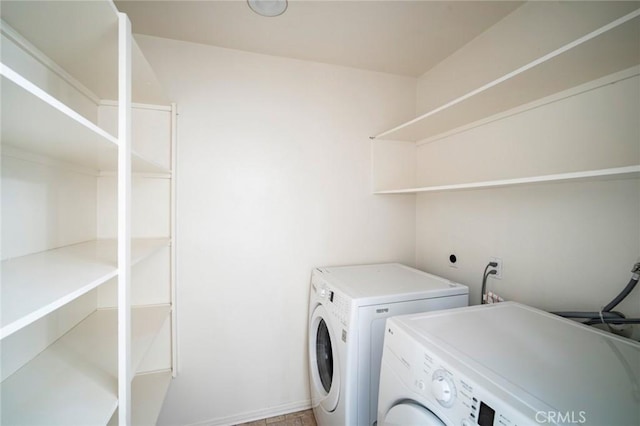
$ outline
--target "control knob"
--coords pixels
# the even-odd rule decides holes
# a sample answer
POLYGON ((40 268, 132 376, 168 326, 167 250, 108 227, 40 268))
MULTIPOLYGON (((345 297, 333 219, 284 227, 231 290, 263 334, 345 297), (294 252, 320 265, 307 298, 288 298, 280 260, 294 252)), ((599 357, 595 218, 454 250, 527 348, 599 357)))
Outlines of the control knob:
POLYGON ((444 407, 451 407, 455 401, 456 395, 456 389, 452 378, 443 370, 436 370, 432 377, 432 392, 437 401, 444 407))

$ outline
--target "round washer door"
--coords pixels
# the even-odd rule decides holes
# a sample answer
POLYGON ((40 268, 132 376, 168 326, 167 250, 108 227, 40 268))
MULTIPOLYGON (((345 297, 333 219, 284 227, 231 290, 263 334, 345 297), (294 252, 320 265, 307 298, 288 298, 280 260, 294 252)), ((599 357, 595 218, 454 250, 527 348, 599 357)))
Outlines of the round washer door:
POLYGON ((436 415, 426 408, 416 403, 410 402, 405 402, 394 406, 389 410, 385 417, 383 424, 386 426, 410 426, 414 425, 427 426, 445 426, 445 423, 436 415))
POLYGON ((337 353, 337 340, 331 327, 328 314, 325 308, 320 304, 314 311, 310 319, 309 340, 310 374, 312 401, 313 408, 319 405, 329 412, 335 411, 339 398, 340 384, 339 357, 337 353))

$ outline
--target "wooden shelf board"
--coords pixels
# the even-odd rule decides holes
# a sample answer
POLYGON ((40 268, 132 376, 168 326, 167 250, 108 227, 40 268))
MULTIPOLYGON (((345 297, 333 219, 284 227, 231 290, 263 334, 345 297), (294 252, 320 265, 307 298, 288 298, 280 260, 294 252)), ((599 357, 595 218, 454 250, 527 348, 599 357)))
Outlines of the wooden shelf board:
POLYGON ((496 188, 513 186, 537 184, 548 183, 557 183, 575 181, 589 180, 624 179, 640 177, 640 165, 636 166, 632 166, 577 172, 509 179, 446 185, 442 185, 392 190, 380 190, 373 193, 381 195, 388 194, 408 194, 465 190, 496 188))
MULTIPOLYGON (((117 309, 97 310, 1 384, 2 424, 40 424, 53 425, 84 424, 107 424, 117 407, 117 309)), ((169 315, 169 305, 132 309, 132 358, 137 361, 143 356, 169 315)))
MULTIPOLYGON (((1 318, 0 340, 4 338, 86 293, 117 275, 117 240, 96 240, 2 261, 1 318)), ((132 242, 132 260, 134 264, 169 244, 169 239, 137 239, 132 242)))
MULTIPOLYGON (((37 87, 6 66, 0 64, 2 104, 10 107, 2 108, 2 126, 1 131, 2 143, 29 152, 97 170, 117 170, 118 164, 117 152, 118 140, 113 136, 37 87)), ((169 172, 168 168, 147 159, 135 152, 132 152, 132 170, 136 172, 169 172)))
POLYGON ((377 135, 373 138, 415 142, 441 134, 464 125, 514 108, 553 94, 628 68, 640 64, 640 50, 636 47, 640 36, 640 9, 551 53, 454 100, 405 123, 377 135))
POLYGON ((2 105, 2 127, 1 131, 2 143, 15 146, 23 150, 43 155, 67 162, 98 169, 102 158, 112 157, 117 159, 117 139, 65 105, 43 91, 4 65, 0 65, 2 105))

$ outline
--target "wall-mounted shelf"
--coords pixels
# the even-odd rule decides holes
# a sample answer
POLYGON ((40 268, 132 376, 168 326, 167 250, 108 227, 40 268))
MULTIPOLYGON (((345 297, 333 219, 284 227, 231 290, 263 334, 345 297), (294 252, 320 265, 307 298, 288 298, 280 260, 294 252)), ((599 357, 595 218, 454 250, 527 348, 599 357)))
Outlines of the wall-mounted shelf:
POLYGON ((422 193, 467 190, 497 188, 503 187, 529 185, 548 183, 558 183, 576 181, 590 181, 612 179, 621 179, 636 178, 640 177, 640 165, 633 166, 576 172, 546 175, 520 178, 468 183, 446 185, 430 186, 425 187, 378 191, 374 194, 417 194, 422 193))
MULTIPOLYGON (((4 338, 50 313, 60 307, 81 296, 117 275, 117 242, 113 240, 96 240, 2 261, 2 282, 1 295, 2 305, 0 338, 4 338)), ((169 239, 137 239, 132 242, 132 263, 136 264, 169 244, 169 239)))
MULTIPOLYGON (((96 311, 1 384, 2 409, 1 424, 107 424, 118 406, 117 379, 118 375, 117 338, 117 309, 109 309, 96 311)), ((138 365, 160 329, 169 316, 169 306, 156 306, 134 309, 132 315, 132 361, 134 366, 138 365)), ((168 373, 163 373, 159 378, 161 383, 168 373)))
POLYGON ((640 63, 640 50, 637 43, 640 38, 640 8, 588 34, 525 65, 420 116, 377 135, 371 139, 384 139, 414 142, 438 135, 461 126, 511 109, 549 95, 633 66, 640 63))

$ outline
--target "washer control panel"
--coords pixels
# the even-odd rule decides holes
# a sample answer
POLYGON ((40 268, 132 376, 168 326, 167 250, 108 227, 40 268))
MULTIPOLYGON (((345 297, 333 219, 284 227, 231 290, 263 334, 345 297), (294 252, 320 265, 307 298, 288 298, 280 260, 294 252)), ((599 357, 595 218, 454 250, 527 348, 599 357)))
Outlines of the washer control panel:
POLYGON ((462 373, 449 362, 421 345, 403 329, 395 326, 393 319, 387 321, 383 354, 383 368, 390 368, 416 396, 414 400, 424 405, 441 419, 446 419, 450 424, 470 426, 474 425, 485 426, 514 426, 531 424, 534 418, 522 404, 498 389, 491 389, 492 386, 480 386, 477 381, 462 373))
POLYGON ((351 307, 350 299, 348 297, 328 283, 321 270, 315 269, 312 276, 312 291, 315 292, 317 300, 334 316, 339 320, 342 325, 346 327, 348 324, 350 319, 351 307))

